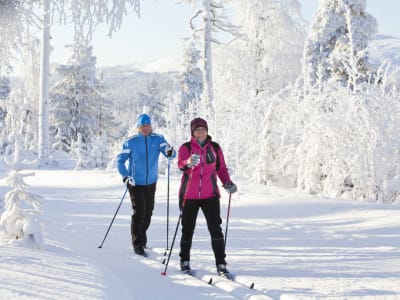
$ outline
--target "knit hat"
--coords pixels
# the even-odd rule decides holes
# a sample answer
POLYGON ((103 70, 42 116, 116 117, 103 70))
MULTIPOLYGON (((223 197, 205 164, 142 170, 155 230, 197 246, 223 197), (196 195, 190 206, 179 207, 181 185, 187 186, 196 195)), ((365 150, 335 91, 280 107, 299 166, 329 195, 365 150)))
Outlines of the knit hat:
POLYGON ((146 124, 147 125, 151 125, 151 121, 150 117, 146 114, 142 114, 138 116, 137 123, 137 127, 139 127, 146 124))
POLYGON ((192 120, 190 125, 191 129, 192 136, 193 134, 193 133, 196 128, 203 127, 207 129, 208 132, 208 127, 207 123, 204 119, 200 118, 196 118, 192 120))

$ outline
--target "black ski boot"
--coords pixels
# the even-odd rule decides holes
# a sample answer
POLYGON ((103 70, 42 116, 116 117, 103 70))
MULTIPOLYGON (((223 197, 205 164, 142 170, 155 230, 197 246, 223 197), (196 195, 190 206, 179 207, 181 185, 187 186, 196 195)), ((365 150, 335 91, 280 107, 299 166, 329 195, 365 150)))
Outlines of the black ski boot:
POLYGON ((192 272, 190 266, 190 262, 188 261, 182 261, 181 260, 180 265, 181 272, 185 274, 192 275, 192 272))
POLYGON ((226 264, 221 264, 217 265, 217 272, 219 276, 229 279, 231 279, 231 274, 229 272, 226 267, 226 264))
POLYGON ((134 252, 139 255, 144 256, 146 256, 146 254, 144 250, 144 247, 142 246, 135 246, 134 248, 134 252))

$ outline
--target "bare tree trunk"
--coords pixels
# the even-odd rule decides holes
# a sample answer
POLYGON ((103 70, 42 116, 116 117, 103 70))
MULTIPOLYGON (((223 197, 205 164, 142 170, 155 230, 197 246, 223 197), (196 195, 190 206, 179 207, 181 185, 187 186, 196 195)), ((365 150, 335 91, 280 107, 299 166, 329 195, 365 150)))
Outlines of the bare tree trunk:
POLYGON ((212 17, 210 0, 203 0, 205 12, 204 25, 204 72, 205 80, 204 80, 206 95, 206 102, 208 106, 208 110, 212 119, 216 118, 215 117, 214 97, 213 88, 212 63, 212 49, 211 44, 212 34, 211 19, 212 17))
POLYGON ((49 153, 49 132, 48 115, 49 85, 49 68, 50 46, 50 0, 44 0, 44 23, 42 39, 41 59, 40 78, 39 110, 39 125, 38 123, 39 137, 38 139, 39 143, 38 147, 39 155, 40 160, 47 160, 49 153))

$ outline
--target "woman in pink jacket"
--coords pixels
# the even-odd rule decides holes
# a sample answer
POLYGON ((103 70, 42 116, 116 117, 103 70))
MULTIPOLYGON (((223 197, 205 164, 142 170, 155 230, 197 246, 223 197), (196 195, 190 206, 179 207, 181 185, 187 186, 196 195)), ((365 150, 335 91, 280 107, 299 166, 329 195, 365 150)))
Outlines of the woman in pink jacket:
POLYGON ((220 194, 217 183, 217 176, 218 176, 227 192, 232 193, 236 192, 237 188, 230 178, 224 159, 223 152, 217 143, 213 142, 208 134, 208 126, 206 121, 201 118, 195 118, 191 123, 191 140, 180 147, 178 157, 178 167, 183 172, 179 194, 179 203, 181 211, 182 233, 180 245, 180 260, 181 271, 185 273, 191 273, 190 264, 190 251, 198 212, 200 207, 206 219, 207 226, 211 236, 212 249, 213 249, 218 274, 225 277, 230 277, 229 273, 226 267, 224 238, 221 226, 222 222, 220 215, 220 194))

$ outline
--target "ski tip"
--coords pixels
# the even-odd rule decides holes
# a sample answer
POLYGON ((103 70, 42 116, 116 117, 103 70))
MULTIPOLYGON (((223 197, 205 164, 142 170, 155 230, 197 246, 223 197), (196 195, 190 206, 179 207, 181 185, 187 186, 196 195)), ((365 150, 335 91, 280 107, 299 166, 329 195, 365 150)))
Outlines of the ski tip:
POLYGON ((211 277, 208 282, 208 284, 210 284, 211 285, 213 281, 211 277))
POLYGON ((100 249, 103 247, 101 245, 97 247, 100 249))
POLYGON ((254 289, 254 282, 252 282, 250 286, 250 289, 254 289))
POLYGON ((166 276, 166 272, 164 271, 162 272, 161 273, 162 276, 166 276))

